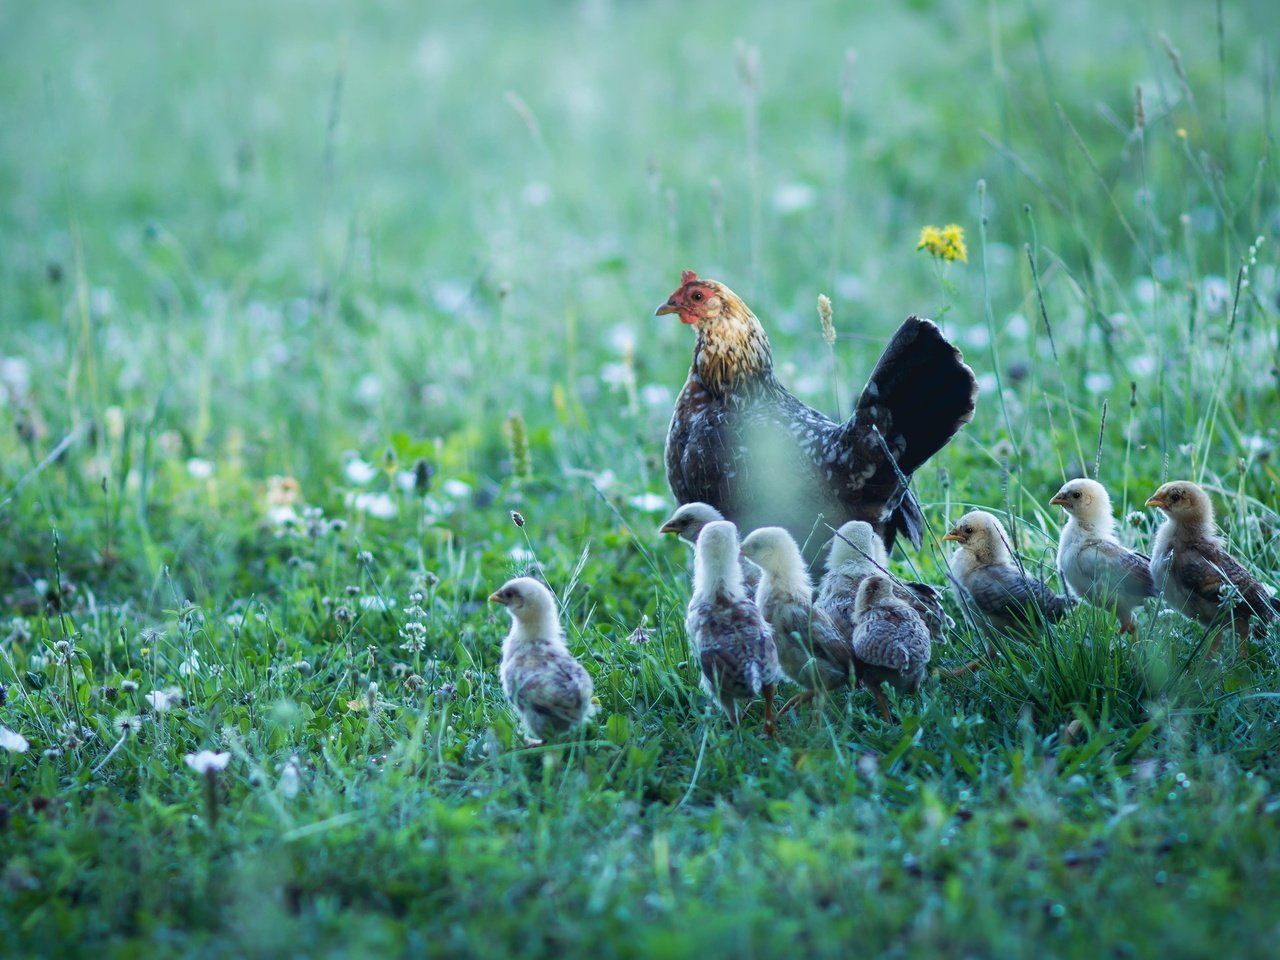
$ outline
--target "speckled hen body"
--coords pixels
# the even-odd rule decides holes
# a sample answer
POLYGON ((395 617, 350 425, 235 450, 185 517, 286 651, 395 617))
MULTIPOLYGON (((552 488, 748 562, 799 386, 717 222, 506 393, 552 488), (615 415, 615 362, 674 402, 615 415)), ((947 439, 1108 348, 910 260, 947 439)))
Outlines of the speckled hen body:
POLYGON ((857 518, 871 523, 888 545, 900 531, 919 546, 923 518, 904 481, 973 417, 977 380, 934 323, 913 316, 904 322, 885 349, 847 423, 837 423, 795 398, 774 377, 771 346, 760 322, 742 300, 722 284, 686 271, 680 287, 657 312, 674 313, 698 331, 691 369, 675 407, 666 442, 666 469, 672 491, 679 502, 707 502, 746 531, 763 526, 783 526, 814 556, 823 538, 810 538, 820 516, 833 526, 857 518))

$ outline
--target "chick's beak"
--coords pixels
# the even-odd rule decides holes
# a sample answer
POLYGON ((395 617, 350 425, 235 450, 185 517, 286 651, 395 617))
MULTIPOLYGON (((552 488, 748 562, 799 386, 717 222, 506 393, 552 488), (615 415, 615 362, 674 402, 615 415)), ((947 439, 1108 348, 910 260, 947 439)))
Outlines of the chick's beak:
POLYGON ((1168 507, 1168 502, 1157 496, 1153 496, 1147 500, 1145 504, 1147 507, 1166 508, 1168 507))
POLYGON ((655 316, 660 316, 679 313, 679 308, 675 303, 673 298, 669 298, 666 302, 658 307, 655 312, 655 316))
POLYGON ((962 537, 954 530, 950 531, 941 538, 942 541, 946 541, 963 542, 962 537))
POLYGON ((662 525, 658 530, 658 533, 665 534, 678 533, 678 528, 673 523, 667 522, 662 525))
POLYGON ((499 592, 494 592, 488 596, 488 602, 494 603, 505 604, 505 600, 501 596, 499 592))
POLYGON ((1068 502, 1067 496, 1061 493, 1058 493, 1049 501, 1050 505, 1054 505, 1067 506, 1068 502))

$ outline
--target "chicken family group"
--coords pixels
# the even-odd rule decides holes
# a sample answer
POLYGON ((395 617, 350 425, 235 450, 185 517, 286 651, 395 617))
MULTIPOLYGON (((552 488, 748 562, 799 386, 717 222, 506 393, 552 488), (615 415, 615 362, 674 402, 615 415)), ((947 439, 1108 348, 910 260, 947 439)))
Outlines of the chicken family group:
MULTIPOLYGON (((892 718, 885 685, 902 694, 916 693, 925 678, 933 648, 954 626, 937 587, 901 580, 890 571, 888 556, 898 533, 920 547, 924 516, 909 489, 911 474, 973 417, 977 390, 974 375, 934 323, 911 316, 885 348, 847 423, 836 423, 791 395, 774 377, 769 341, 753 312, 724 285, 686 270, 680 286, 656 313, 675 314, 698 332, 692 366, 675 408, 666 443, 667 477, 680 506, 661 529, 694 545, 693 586, 685 625, 693 660, 701 669, 701 686, 735 724, 746 702, 764 699, 764 735, 774 735, 776 715, 850 684, 870 688, 886 721, 892 718), (810 575, 812 532, 835 521, 816 597, 810 575), (788 680, 801 692, 775 711, 775 689, 788 680)), ((1024 568, 1000 519, 986 510, 969 511, 941 539, 957 543, 948 572, 958 605, 976 629, 1033 636, 1082 601, 1114 611, 1122 633, 1136 633, 1135 611, 1153 596, 1206 627, 1232 630, 1244 655, 1253 626, 1280 622, 1280 600, 1227 551, 1215 528, 1211 501, 1202 487, 1189 481, 1166 482, 1146 502, 1166 514, 1148 557, 1119 543, 1107 490, 1092 478, 1071 479, 1049 500, 1068 515, 1057 553, 1057 567, 1070 596, 1061 596, 1024 568)), ((489 600, 506 605, 513 624, 502 646, 501 686, 534 741, 582 724, 593 711, 592 677, 568 650, 553 593, 535 578, 508 580, 489 600)), ((945 671, 956 675, 975 668, 978 661, 945 671)))

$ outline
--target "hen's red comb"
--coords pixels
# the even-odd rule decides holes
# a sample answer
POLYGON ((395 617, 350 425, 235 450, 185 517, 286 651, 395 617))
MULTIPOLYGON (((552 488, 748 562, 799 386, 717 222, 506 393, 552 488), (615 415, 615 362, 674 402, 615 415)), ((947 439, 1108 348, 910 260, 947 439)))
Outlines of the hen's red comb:
POLYGON ((698 279, 696 272, 692 270, 686 270, 682 272, 681 283, 683 285, 689 283, 698 279))

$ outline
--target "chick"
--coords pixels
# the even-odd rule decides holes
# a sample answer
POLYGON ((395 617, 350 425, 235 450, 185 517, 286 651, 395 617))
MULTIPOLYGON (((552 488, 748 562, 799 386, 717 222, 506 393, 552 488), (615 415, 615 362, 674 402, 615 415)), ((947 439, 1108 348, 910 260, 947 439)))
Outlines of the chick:
MULTIPOLYGON (((693 502, 681 505, 659 529, 658 533, 665 534, 673 533, 691 546, 695 544, 701 531, 709 522, 725 520, 719 510, 705 503, 693 502)), ((761 569, 745 557, 740 560, 742 570, 745 590, 748 596, 754 596, 761 578, 761 569)))
MULTIPOLYGON (((888 575, 888 558, 883 542, 868 522, 850 521, 841 526, 831 541, 824 575, 819 588, 817 607, 827 613, 845 638, 851 636, 854 626, 854 609, 858 588, 866 577, 878 574, 888 575)), ((941 593, 935 588, 925 583, 899 581, 894 578, 895 596, 912 606, 929 628, 934 642, 945 642, 945 631, 954 628, 954 623, 944 610, 941 593)))
POLYGON ((1073 595, 1097 606, 1115 610, 1122 633, 1137 633, 1134 611, 1155 594, 1149 557, 1120 545, 1115 532, 1109 496, 1102 484, 1090 479, 1080 478, 1067 482, 1049 502, 1062 507, 1069 517, 1060 538, 1057 556, 1057 566, 1062 579, 1073 595))
POLYGON ((950 559, 950 573, 961 604, 971 603, 991 627, 1002 633, 1015 632, 1025 633, 1038 627, 1045 622, 1058 622, 1075 605, 1073 600, 1056 594, 1041 580, 1027 575, 1016 562, 1003 526, 995 516, 985 511, 972 511, 962 517, 942 539, 960 544, 950 559))
POLYGON ((720 704, 734 725, 740 718, 740 702, 763 695, 765 702, 765 737, 774 735, 773 704, 776 684, 784 678, 769 626, 743 588, 736 528, 728 521, 712 521, 703 528, 696 543, 693 590, 686 621, 688 634, 702 671, 702 689, 720 704))
MULTIPOLYGON (((1151 572, 1156 587, 1171 606, 1207 627, 1215 623, 1224 607, 1229 605, 1229 620, 1236 634, 1240 655, 1246 656, 1251 620, 1256 619, 1264 625, 1280 620, 1280 603, 1265 586, 1228 553, 1215 529, 1212 505, 1204 490, 1191 481, 1165 483, 1146 502, 1147 506, 1160 508, 1168 516, 1157 532, 1152 551, 1151 572)), ((1216 650, 1220 639, 1216 636, 1208 652, 1216 650)))
POLYGON ((492 602, 504 604, 512 618, 512 627, 503 642, 500 678, 504 693, 521 718, 529 736, 527 740, 530 746, 581 724, 595 711, 591 676, 569 651, 558 618, 555 599, 549 589, 537 580, 523 576, 509 581, 487 598, 492 602))
POLYGON ((814 606, 808 568, 795 541, 788 531, 780 527, 764 527, 754 531, 742 541, 741 552, 764 572, 756 596, 756 605, 771 629, 781 667, 787 676, 806 689, 782 707, 781 714, 825 691, 835 689, 849 682, 852 665, 852 650, 846 635, 842 636, 828 614, 814 606))
POLYGON ((855 609, 856 623, 852 641, 854 660, 859 682, 873 691, 885 721, 892 719, 881 684, 887 682, 900 693, 916 693, 923 681, 931 655, 930 631, 911 606, 897 597, 891 579, 880 575, 872 575, 863 580, 858 590, 855 609))

